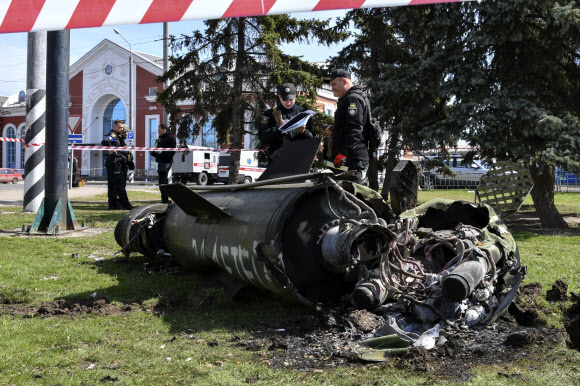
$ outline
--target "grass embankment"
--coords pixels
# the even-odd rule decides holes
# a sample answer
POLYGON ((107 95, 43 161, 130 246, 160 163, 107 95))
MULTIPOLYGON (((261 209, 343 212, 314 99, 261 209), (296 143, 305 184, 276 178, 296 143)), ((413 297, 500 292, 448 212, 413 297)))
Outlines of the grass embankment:
MULTIPOLYGON (((0 300, 25 312, 22 316, 0 315, 0 384, 96 384, 108 381, 142 384, 241 384, 256 381, 262 384, 420 384, 430 381, 427 376, 396 368, 389 364, 370 364, 321 372, 298 372, 291 369, 273 369, 265 363, 267 348, 257 352, 248 351, 235 343, 238 338, 243 339, 261 328, 262 322, 284 328, 292 317, 309 315, 309 309, 258 289, 249 289, 242 293, 242 300, 232 301, 219 291, 200 288, 205 279, 199 274, 182 271, 150 271, 145 257, 134 255, 127 258, 113 255, 119 248, 114 240, 113 229, 125 211, 107 211, 105 195, 73 204, 76 218, 106 231, 91 236, 79 237, 0 237, 0 300), (33 316, 38 304, 59 300, 71 305, 91 300, 94 296, 120 306, 111 316, 98 312, 46 317, 33 316)), ((580 292, 580 238, 576 236, 540 236, 527 232, 515 232, 524 265, 528 266, 527 282, 539 281, 546 291, 556 278, 568 281, 570 291, 580 292)), ((543 357, 507 364, 500 369, 492 366, 478 368, 473 384, 511 384, 515 383, 550 384, 572 384, 580 382, 580 354, 560 346, 550 353, 549 364, 543 357), (500 370, 505 373, 521 373, 520 379, 509 379, 496 374, 500 370)), ((4 231, 18 229, 33 222, 34 215, 20 213, 21 208, 1 208, 0 229, 4 231)), ((466 191, 419 192, 421 203, 438 196, 473 201, 473 194, 466 191)), ((540 299, 542 311, 551 326, 562 327, 561 309, 540 299)), ((580 195, 561 194, 556 196, 556 205, 566 211, 578 213, 580 195)), ((129 192, 131 203, 139 205, 158 201, 158 194, 129 192)))

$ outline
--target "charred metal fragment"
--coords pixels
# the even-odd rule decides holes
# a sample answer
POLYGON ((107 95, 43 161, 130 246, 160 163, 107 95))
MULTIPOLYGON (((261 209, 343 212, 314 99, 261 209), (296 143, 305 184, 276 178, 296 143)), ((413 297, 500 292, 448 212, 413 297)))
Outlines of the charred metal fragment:
POLYGON ((164 251, 167 249, 163 238, 164 222, 165 216, 169 208, 169 204, 153 204, 135 208, 128 212, 117 224, 114 232, 117 243, 123 247, 122 252, 127 256, 132 252, 140 253, 159 263, 159 250, 164 251))
POLYGON ((396 239, 405 241, 399 243, 395 259, 391 258, 389 267, 400 276, 398 282, 392 283, 404 298, 412 300, 409 311, 420 322, 425 323, 440 319, 457 320, 469 325, 491 321, 507 308, 506 299, 513 299, 513 290, 518 288, 526 270, 520 266, 519 255, 515 241, 493 208, 483 204, 446 200, 433 200, 401 215, 402 223, 398 227, 403 230, 396 239), (400 250, 407 251, 410 257, 402 259, 400 250), (408 265, 396 266, 396 260, 408 265))

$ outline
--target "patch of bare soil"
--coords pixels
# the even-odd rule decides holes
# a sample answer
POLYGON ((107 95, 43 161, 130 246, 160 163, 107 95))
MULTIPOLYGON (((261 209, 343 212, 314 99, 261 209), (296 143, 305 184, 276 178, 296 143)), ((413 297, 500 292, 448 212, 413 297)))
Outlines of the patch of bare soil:
POLYGON ((568 297, 567 294, 568 284, 561 280, 556 280, 552 287, 552 289, 547 291, 546 295, 546 299, 553 302, 562 301, 566 301, 568 297))
MULTIPOLYGON (((435 378, 453 381, 466 381, 473 377, 473 368, 478 365, 505 364, 523 357, 532 357, 540 351, 544 352, 561 343, 563 338, 563 331, 541 327, 527 327, 519 325, 508 319, 503 319, 491 326, 479 326, 466 330, 452 331, 445 344, 428 351, 424 348, 412 347, 403 357, 390 359, 384 364, 426 373, 435 378)), ((231 344, 243 347, 247 350, 255 351, 257 358, 270 366, 277 368, 292 368, 299 371, 317 371, 344 366, 353 367, 367 366, 370 362, 363 362, 354 354, 353 349, 358 342, 375 336, 371 333, 365 333, 344 319, 338 321, 336 326, 329 328, 325 326, 324 316, 314 321, 315 326, 308 332, 313 323, 312 319, 296 321, 283 331, 265 331, 248 340, 235 339, 231 344)), ((376 314, 372 319, 377 319, 376 314)))
MULTIPOLYGON (((443 380, 463 383, 473 378, 475 368, 481 365, 506 364, 521 358, 538 358, 538 367, 554 347, 561 344, 565 338, 570 347, 580 349, 580 295, 573 293, 569 295, 575 304, 562 311, 569 321, 563 330, 547 328, 542 322, 540 314, 543 310, 538 310, 527 306, 534 303, 533 298, 541 295, 541 286, 538 282, 521 285, 517 296, 506 314, 491 326, 478 325, 468 329, 445 328, 450 334, 445 343, 430 350, 413 347, 403 356, 390 358, 384 364, 423 373, 433 381, 443 380)), ((354 352, 354 347, 361 341, 375 337, 375 333, 384 326, 387 315, 363 310, 355 310, 342 314, 320 313, 278 321, 276 325, 260 321, 253 323, 250 337, 244 339, 237 337, 226 343, 215 341, 204 342, 210 347, 225 344, 241 348, 255 353, 256 360, 275 368, 290 368, 300 371, 318 372, 339 367, 359 368, 377 365, 359 359, 354 352)), ((73 318, 85 315, 123 315, 140 308, 139 304, 114 305, 102 299, 88 300, 64 300, 60 299, 35 306, 24 304, 0 304, 0 314, 18 317, 44 317, 73 318)), ((163 312, 177 312, 187 306, 187 299, 167 297, 163 306, 163 312)), ((525 380, 521 374, 499 373, 505 377, 525 380)), ((565 288, 563 282, 556 285, 565 288)))
POLYGON ((570 347, 580 350, 580 294, 575 293, 571 291, 570 298, 574 303, 569 307, 565 311, 565 317, 567 317, 568 321, 565 325, 565 328, 568 334, 568 338, 567 342, 570 347))
MULTIPOLYGON (((580 305, 566 310, 569 317, 576 317, 565 326, 567 331, 547 328, 543 323, 538 310, 527 307, 526 304, 535 304, 530 298, 541 296, 541 286, 538 282, 522 285, 518 295, 507 313, 491 326, 480 325, 467 329, 446 329, 451 334, 445 343, 430 350, 412 346, 404 356, 390 359, 384 364, 426 373, 433 380, 447 380, 457 382, 467 381, 473 377, 475 367, 480 365, 505 364, 523 358, 545 357, 546 353, 566 339, 570 347, 574 347, 580 337, 580 315, 571 313, 580 311, 580 305)), ((380 331, 385 321, 385 315, 378 315, 371 312, 358 310, 342 315, 321 314, 300 319, 290 319, 284 329, 275 329, 269 325, 258 322, 258 329, 253 338, 246 340, 236 339, 230 343, 255 352, 257 358, 270 366, 277 368, 291 368, 301 371, 321 371, 341 366, 354 367, 368 366, 370 362, 362 362, 352 350, 358 342, 375 337, 375 332, 380 331)), ((500 373, 507 378, 522 378, 521 374, 500 373)))
POLYGON ((116 316, 123 315, 140 308, 140 304, 127 304, 119 306, 108 303, 105 299, 91 300, 82 300, 68 301, 63 299, 59 299, 38 305, 20 304, 0 304, 0 314, 18 317, 64 317, 69 318, 92 314, 97 315, 116 316))
POLYGON ((537 216, 535 212, 520 212, 512 215, 507 218, 504 221, 510 230, 518 230, 527 231, 542 235, 560 235, 580 236, 580 216, 574 213, 566 213, 562 214, 565 221, 570 227, 566 229, 548 228, 542 227, 539 217, 537 216))

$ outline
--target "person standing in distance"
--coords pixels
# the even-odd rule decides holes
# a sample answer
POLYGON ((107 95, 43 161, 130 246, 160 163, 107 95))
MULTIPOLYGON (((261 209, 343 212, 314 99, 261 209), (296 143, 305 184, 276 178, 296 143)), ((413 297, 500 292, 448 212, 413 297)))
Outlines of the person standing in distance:
MULTIPOLYGON (((105 165, 107 173, 108 191, 108 206, 109 210, 115 210, 122 209, 129 210, 133 208, 128 199, 126 191, 126 186, 127 172, 129 168, 128 152, 113 150, 109 150, 105 165)), ((101 143, 105 146, 125 147, 124 120, 115 120, 112 129, 101 143)))
POLYGON ((306 127, 302 127, 289 133, 283 134, 277 129, 283 125, 290 119, 301 112, 306 110, 295 103, 296 93, 296 89, 294 85, 290 83, 284 83, 278 87, 278 98, 280 103, 275 107, 264 112, 258 129, 258 136, 261 142, 268 146, 268 162, 270 163, 274 157, 278 154, 278 150, 282 148, 284 143, 304 139, 313 138, 314 132, 312 120, 308 120, 306 127))
POLYGON ((334 126, 330 125, 325 128, 325 135, 332 136, 331 158, 337 168, 343 164, 356 173, 352 181, 362 185, 367 185, 367 173, 369 162, 369 158, 366 141, 363 134, 370 107, 362 87, 353 83, 349 72, 343 69, 335 69, 326 80, 330 85, 334 96, 339 98, 334 118, 334 126))
MULTIPOLYGON (((158 180, 158 184, 163 185, 168 183, 168 177, 169 171, 173 162, 173 157, 176 151, 157 151, 152 154, 156 160, 157 164, 158 180)), ((156 147, 163 148, 176 148, 176 139, 168 132, 168 128, 166 124, 161 124, 158 128, 158 134, 159 136, 156 142, 156 147)), ((162 193, 161 196, 162 203, 169 203, 169 198, 162 193)))

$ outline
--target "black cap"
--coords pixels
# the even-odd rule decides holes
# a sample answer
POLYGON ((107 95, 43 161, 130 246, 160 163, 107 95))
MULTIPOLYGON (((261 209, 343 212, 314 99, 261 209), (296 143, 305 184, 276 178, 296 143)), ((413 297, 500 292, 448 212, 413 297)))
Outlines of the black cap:
POLYGON ((335 68, 329 76, 330 77, 325 78, 325 80, 327 83, 334 79, 338 77, 342 78, 346 78, 350 79, 351 77, 349 72, 343 69, 336 69, 335 68))
POLYGON ((296 97, 296 89, 294 85, 290 83, 284 83, 278 87, 278 92, 281 98, 285 101, 291 99, 295 99, 296 97))

